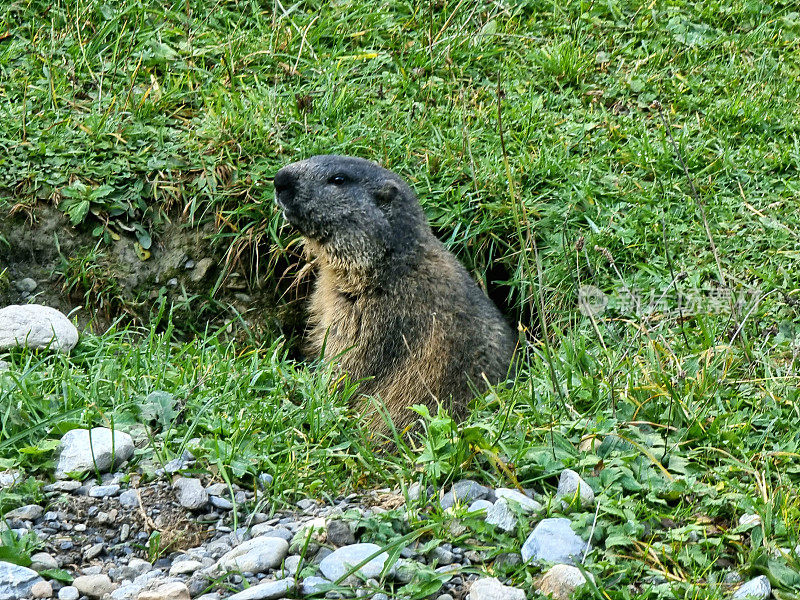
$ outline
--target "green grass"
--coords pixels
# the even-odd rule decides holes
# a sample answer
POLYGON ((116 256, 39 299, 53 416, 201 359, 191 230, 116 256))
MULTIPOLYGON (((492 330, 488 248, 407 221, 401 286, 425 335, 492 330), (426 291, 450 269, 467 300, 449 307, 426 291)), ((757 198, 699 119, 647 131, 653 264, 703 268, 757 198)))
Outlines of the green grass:
MULTIPOLYGON (((0 453, 3 463, 44 470, 58 435, 73 424, 136 427, 150 441, 137 458, 144 469, 171 458, 197 436, 204 467, 249 482, 264 469, 276 475, 278 504, 308 495, 337 496, 359 488, 476 476, 491 484, 516 485, 551 493, 561 468, 576 468, 598 491, 597 550, 589 565, 602 598, 722 598, 725 569, 768 574, 786 599, 800 593, 797 555, 772 555, 799 542, 800 319, 797 266, 800 256, 800 16, 793 2, 726 1, 460 3, 343 1, 282 4, 227 2, 22 2, 0 7, 0 108, 0 209, 23 213, 52 201, 99 239, 134 226, 144 247, 169 218, 190 227, 216 222, 216 244, 274 258, 292 239, 273 207, 270 177, 282 164, 316 153, 348 153, 378 160, 410 180, 440 236, 487 287, 528 342, 515 384, 477 401, 470 421, 457 431, 446 418, 435 419, 418 448, 382 453, 350 412, 347 393, 333 392, 328 371, 290 360, 281 338, 234 344, 220 332, 177 342, 164 322, 140 331, 120 326, 105 334, 85 336, 71 358, 12 352, 12 374, 0 377, 0 453), (576 310, 577 289, 590 283, 613 297, 608 310, 593 321, 576 310), (708 301, 719 287, 733 289, 744 305, 723 301, 676 311, 678 292, 708 301), (661 301, 640 315, 625 306, 626 288, 661 301), (764 526, 742 531, 737 518, 746 512, 760 514, 764 526), (580 440, 594 434, 603 442, 595 452, 578 452, 580 440)), ((114 291, 76 264, 64 266, 75 286, 101 291, 113 306, 114 291)), ((514 543, 472 523, 467 536, 489 550, 514 543)), ((536 570, 524 567, 505 574, 525 586, 536 570)), ((446 536, 447 517, 425 535, 446 536)), ((589 534, 594 514, 575 516, 589 534)))

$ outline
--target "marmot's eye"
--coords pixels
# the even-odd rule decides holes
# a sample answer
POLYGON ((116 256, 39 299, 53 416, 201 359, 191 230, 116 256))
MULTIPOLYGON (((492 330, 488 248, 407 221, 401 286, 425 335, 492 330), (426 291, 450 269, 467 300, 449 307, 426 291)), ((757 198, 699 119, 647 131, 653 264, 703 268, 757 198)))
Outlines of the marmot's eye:
POLYGON ((346 178, 344 175, 339 174, 335 175, 334 175, 329 178, 328 183, 332 184, 337 185, 337 186, 342 185, 346 182, 346 178))

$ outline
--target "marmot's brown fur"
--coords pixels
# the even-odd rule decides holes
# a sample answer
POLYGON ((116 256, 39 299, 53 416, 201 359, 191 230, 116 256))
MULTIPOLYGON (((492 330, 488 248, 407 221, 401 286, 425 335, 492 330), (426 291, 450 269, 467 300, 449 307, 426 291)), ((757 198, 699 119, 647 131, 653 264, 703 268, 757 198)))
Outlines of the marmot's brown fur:
MULTIPOLYGON (((420 417, 407 407, 424 403, 435 414, 437 402, 443 403, 455 417, 462 418, 475 389, 485 389, 485 381, 495 384, 507 378, 515 343, 514 335, 498 309, 476 284, 456 258, 434 236, 413 190, 396 174, 364 159, 331 155, 315 157, 283 167, 274 177, 276 199, 287 220, 301 232, 311 253, 316 257, 318 279, 310 304, 310 324, 307 339, 308 353, 334 360, 354 380, 362 380, 359 392, 381 398, 399 432, 420 417)), ((380 416, 368 409, 374 429, 386 431, 380 416)))

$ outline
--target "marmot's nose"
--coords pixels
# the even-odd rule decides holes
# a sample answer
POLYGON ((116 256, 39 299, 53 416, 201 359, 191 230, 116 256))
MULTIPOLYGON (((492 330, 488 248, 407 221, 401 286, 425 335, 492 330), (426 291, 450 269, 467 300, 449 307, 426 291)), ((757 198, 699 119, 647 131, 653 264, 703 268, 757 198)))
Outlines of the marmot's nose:
POLYGON ((291 169, 284 167, 275 174, 273 181, 276 195, 276 199, 284 203, 291 200, 294 197, 296 188, 296 178, 291 169))

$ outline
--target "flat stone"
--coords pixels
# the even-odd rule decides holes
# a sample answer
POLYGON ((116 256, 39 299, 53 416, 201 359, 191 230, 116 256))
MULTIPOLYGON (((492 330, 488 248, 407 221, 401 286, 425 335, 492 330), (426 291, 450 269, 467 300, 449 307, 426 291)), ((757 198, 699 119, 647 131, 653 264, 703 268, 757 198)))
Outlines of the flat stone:
POLYGON ((745 599, 754 600, 765 600, 770 597, 772 591, 770 581, 766 576, 762 575, 746 582, 733 593, 732 600, 741 600, 745 599))
POLYGON ((14 281, 14 287, 20 292, 26 292, 29 294, 35 291, 39 284, 33 279, 28 277, 22 279, 14 281))
POLYGON ((489 488, 481 485, 473 480, 465 479, 454 484, 451 489, 442 498, 440 504, 444 510, 453 506, 458 502, 460 504, 471 504, 474 500, 486 498, 490 492, 489 488))
POLYGON ((134 450, 133 439, 126 433, 102 427, 90 429, 74 429, 67 432, 61 439, 59 446, 59 453, 55 473, 56 478, 63 479, 70 473, 85 473, 97 469, 102 473, 110 470, 112 466, 121 464, 132 457, 134 450))
POLYGON ((289 577, 281 580, 260 583, 230 596, 227 600, 276 600, 285 597, 295 589, 295 583, 294 578, 289 577))
POLYGON ((219 568, 225 571, 237 570, 242 572, 261 573, 278 567, 288 554, 289 545, 287 541, 281 538, 262 536, 244 542, 221 557, 217 564, 219 568))
POLYGON ((48 348, 61 352, 68 353, 78 342, 78 330, 63 313, 51 307, 34 304, 26 305, 10 305, 0 309, 0 350, 18 347, 25 347, 37 349, 48 348))
POLYGON ((94 575, 83 575, 76 577, 72 584, 80 593, 91 598, 101 599, 105 594, 109 594, 114 590, 114 586, 107 574, 96 574, 94 575))
POLYGON ((588 545, 572 530, 569 518, 547 518, 538 523, 523 545, 521 552, 524 562, 532 561, 537 562, 543 561, 555 563, 575 564, 575 558, 580 560, 588 545))
POLYGON ((345 576, 354 567, 375 553, 380 553, 358 569, 357 572, 360 577, 365 579, 374 578, 379 578, 389 557, 387 552, 380 552, 381 548, 375 544, 369 543, 360 543, 339 548, 324 558, 320 563, 320 570, 325 577, 334 582, 345 576))
POLYGON ((88 497, 98 498, 102 498, 116 495, 120 489, 120 485, 116 484, 110 484, 108 485, 100 485, 91 487, 88 492, 88 497))
POLYGON ((88 561, 93 559, 100 555, 104 551, 105 547, 104 543, 100 542, 93 545, 84 551, 83 558, 88 561))
POLYGON ((475 581, 470 588, 468 600, 525 600, 526 596, 523 590, 502 584, 497 578, 480 578, 475 581))
POLYGON ((190 600, 189 590, 185 584, 181 582, 169 582, 158 587, 152 590, 146 590, 139 593, 137 600, 190 600))
POLYGON ((55 481, 54 483, 44 486, 43 490, 47 492, 53 492, 53 491, 70 493, 75 491, 82 487, 82 483, 80 481, 72 480, 64 480, 60 481, 55 481))
POLYGON ((499 488, 495 490, 495 494, 498 499, 501 498, 516 503, 522 508, 524 512, 529 513, 536 512, 542 509, 542 505, 538 502, 530 498, 518 490, 507 488, 499 488))
POLYGON ((595 496, 591 487, 574 471, 566 468, 561 474, 556 495, 556 499, 562 499, 562 504, 566 505, 572 503, 575 499, 581 507, 586 507, 593 506, 595 501, 595 496))
POLYGON ((178 500, 182 507, 192 510, 198 510, 204 507, 208 502, 209 497, 201 482, 197 479, 180 477, 172 484, 175 491, 178 500))
POLYGON ((36 583, 44 581, 34 570, 11 563, 0 561, 0 600, 17 600, 31 595, 31 590, 36 583))
POLYGON ((564 564, 555 564, 540 578, 535 582, 535 588, 544 596, 550 596, 555 600, 570 600, 575 590, 586 583, 586 579, 582 572, 577 567, 564 564))
POLYGON ((16 519, 33 521, 41 517, 44 513, 44 508, 36 504, 30 504, 8 511, 3 517, 8 520, 16 519))

